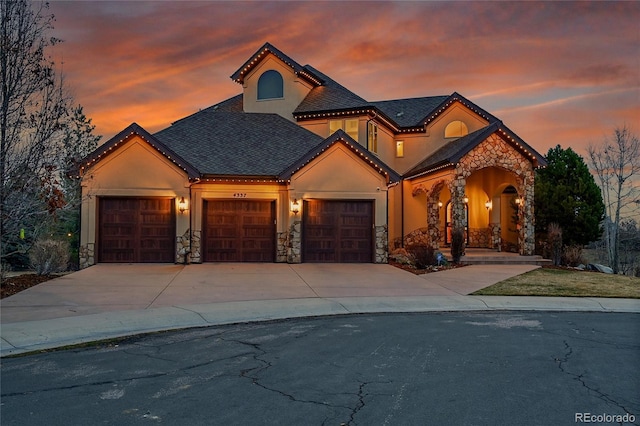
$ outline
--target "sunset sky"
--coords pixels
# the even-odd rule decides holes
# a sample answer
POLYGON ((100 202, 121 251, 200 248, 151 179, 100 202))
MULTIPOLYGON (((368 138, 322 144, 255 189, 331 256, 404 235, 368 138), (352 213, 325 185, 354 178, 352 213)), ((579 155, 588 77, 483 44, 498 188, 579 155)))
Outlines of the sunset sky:
POLYGON ((310 64, 369 101, 451 94, 456 91, 503 120, 506 125, 544 155, 552 146, 572 147, 584 157, 587 143, 598 143, 617 126, 628 125, 638 134, 640 127, 640 2, 325 2, 117 1, 52 1, 50 10, 56 17, 54 34, 65 41, 54 50, 54 60, 62 65, 76 102, 82 104, 105 141, 134 121, 153 133, 189 114, 240 93, 242 88, 228 77, 267 40, 301 64, 310 64))

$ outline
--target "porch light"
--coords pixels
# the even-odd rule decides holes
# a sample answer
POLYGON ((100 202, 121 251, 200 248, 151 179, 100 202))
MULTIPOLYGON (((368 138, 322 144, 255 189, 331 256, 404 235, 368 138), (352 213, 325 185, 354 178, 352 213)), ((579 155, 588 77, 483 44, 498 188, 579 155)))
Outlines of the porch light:
POLYGON ((522 199, 519 197, 518 196, 515 200, 515 204, 519 206, 520 205, 522 204, 522 199))
POLYGON ((298 200, 296 199, 294 199, 291 205, 291 211, 296 215, 299 213, 300 209, 300 205, 298 200))
POLYGON ((465 195, 463 199, 463 201, 466 205, 469 201, 469 198, 465 195))
POLYGON ((183 214, 187 209, 187 204, 183 196, 181 198, 178 204, 178 208, 180 213, 183 214))
POLYGON ((490 210, 492 207, 492 202, 491 200, 487 200, 485 203, 485 206, 487 210, 490 210))
POLYGON ((441 208, 443 207, 443 205, 442 201, 438 201, 438 207, 441 208))

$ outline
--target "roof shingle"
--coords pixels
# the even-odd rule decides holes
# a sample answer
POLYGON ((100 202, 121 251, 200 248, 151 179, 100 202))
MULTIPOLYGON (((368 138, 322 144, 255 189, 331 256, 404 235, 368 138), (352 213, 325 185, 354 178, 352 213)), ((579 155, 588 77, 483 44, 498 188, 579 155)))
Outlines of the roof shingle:
POLYGON ((184 158, 203 174, 221 175, 275 176, 320 142, 322 138, 276 114, 224 112, 208 108, 177 122, 153 136, 184 158))

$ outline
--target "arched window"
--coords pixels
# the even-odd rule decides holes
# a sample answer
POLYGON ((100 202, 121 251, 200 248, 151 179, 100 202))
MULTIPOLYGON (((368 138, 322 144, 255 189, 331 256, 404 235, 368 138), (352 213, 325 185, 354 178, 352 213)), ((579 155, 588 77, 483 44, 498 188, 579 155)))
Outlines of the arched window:
POLYGON ((459 120, 455 120, 448 124, 445 129, 445 138, 449 138, 460 137, 464 136, 468 134, 468 129, 465 123, 459 120))
POLYGON ((260 101, 260 99, 266 99, 283 98, 283 79, 280 73, 274 70, 270 70, 263 73, 260 77, 258 81, 258 93, 257 97, 260 101))

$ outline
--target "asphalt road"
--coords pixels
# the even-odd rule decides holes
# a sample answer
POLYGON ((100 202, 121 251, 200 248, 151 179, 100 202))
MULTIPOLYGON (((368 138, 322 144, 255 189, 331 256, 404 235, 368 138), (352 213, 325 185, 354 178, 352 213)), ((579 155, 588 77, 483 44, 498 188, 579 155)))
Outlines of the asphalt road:
POLYGON ((385 314, 314 318, 216 327, 142 336, 100 346, 1 359, 1 425, 89 425, 106 424, 129 425, 263 425, 560 425, 581 424, 575 419, 604 420, 601 424, 620 424, 627 412, 640 424, 640 314, 591 313, 495 312, 467 313, 385 314))

